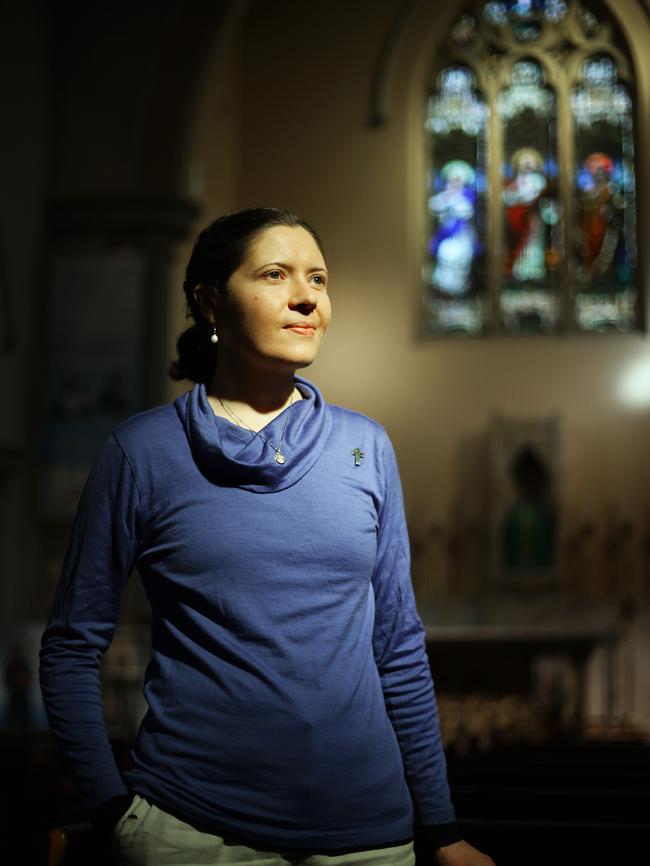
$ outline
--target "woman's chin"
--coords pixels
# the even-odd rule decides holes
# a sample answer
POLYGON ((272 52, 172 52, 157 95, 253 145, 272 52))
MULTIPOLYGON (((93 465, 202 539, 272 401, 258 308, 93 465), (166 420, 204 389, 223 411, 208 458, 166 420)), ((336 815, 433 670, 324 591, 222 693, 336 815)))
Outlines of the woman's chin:
POLYGON ((312 352, 309 353, 294 353, 269 356, 265 358, 265 363, 263 366, 267 369, 271 367, 279 371, 286 372, 292 370, 296 370, 305 368, 311 365, 315 359, 316 353, 312 352))

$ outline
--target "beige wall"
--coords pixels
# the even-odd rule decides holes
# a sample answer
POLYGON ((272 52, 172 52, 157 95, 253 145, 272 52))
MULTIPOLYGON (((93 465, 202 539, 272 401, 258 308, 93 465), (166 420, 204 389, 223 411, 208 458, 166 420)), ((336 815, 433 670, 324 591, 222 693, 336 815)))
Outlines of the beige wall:
MULTIPOLYGON (((389 123, 379 129, 368 126, 371 86, 379 51, 401 4, 397 0, 311 3, 289 0, 280 4, 253 3, 238 32, 238 45, 226 64, 215 65, 197 112, 204 119, 195 137, 193 160, 204 168, 204 221, 227 208, 269 204, 295 209, 315 224, 324 236, 332 275, 333 325, 317 362, 308 373, 332 401, 368 413, 386 426, 397 448, 413 535, 435 520, 447 522, 457 496, 465 443, 485 430, 491 412, 530 416, 560 413, 563 469, 560 493, 570 520, 589 517, 604 528, 611 507, 646 527, 650 518, 650 342, 646 334, 597 336, 424 341, 417 337, 422 164, 420 130, 420 96, 429 61, 441 34, 462 4, 416 4, 392 55, 389 123), (631 405, 625 389, 636 374, 638 405, 631 405), (233 108, 234 93, 241 95, 239 111, 233 108)), ((640 67, 638 78, 640 104, 648 103, 648 66, 641 49, 650 42, 649 22, 636 2, 616 4, 640 67)), ((639 131, 640 153, 647 152, 647 117, 639 131)), ((181 326, 180 314, 172 325, 172 332, 181 326)), ((646 229, 641 247, 650 248, 646 229)), ((187 250, 179 251, 179 270, 187 250)))

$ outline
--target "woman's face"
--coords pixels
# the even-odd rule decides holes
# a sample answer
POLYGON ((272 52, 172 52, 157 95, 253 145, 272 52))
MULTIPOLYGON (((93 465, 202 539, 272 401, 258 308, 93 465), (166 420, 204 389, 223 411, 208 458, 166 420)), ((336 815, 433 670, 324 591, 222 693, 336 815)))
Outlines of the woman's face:
POLYGON ((227 288, 218 300, 214 317, 218 335, 220 358, 226 354, 243 364, 275 369, 300 368, 312 363, 331 319, 331 306, 327 291, 327 272, 321 251, 310 233, 301 227, 274 226, 265 230, 253 239, 241 264, 229 278, 227 288))

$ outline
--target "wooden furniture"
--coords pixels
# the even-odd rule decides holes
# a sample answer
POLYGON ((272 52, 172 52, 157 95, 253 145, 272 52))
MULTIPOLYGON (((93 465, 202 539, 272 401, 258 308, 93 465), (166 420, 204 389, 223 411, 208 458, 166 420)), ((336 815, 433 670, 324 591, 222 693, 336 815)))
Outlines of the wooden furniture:
POLYGON ((613 717, 615 702, 614 654, 621 635, 621 627, 614 611, 602 606, 591 607, 551 596, 539 598, 495 595, 488 600, 471 604, 421 605, 419 611, 424 624, 431 665, 438 693, 480 692, 511 693, 530 698, 534 684, 535 664, 542 657, 561 657, 570 659, 576 676, 575 729, 581 731, 586 717, 587 668, 593 653, 602 649, 604 659, 602 692, 604 705, 601 716, 605 719, 613 717))

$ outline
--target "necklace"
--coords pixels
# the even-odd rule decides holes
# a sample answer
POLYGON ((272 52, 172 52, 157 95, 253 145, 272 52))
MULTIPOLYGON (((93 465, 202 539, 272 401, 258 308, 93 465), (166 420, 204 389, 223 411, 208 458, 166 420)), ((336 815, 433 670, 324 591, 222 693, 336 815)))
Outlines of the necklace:
POLYGON ((295 390, 291 396, 284 425, 282 431, 281 437, 277 448, 268 440, 262 437, 260 433, 252 428, 241 419, 231 408, 227 406, 221 398, 217 397, 221 405, 227 413, 233 417, 239 425, 244 427, 258 437, 272 448, 274 452, 274 460, 281 465, 286 462, 286 458, 281 451, 283 441, 289 418, 290 412, 294 399, 295 390))

